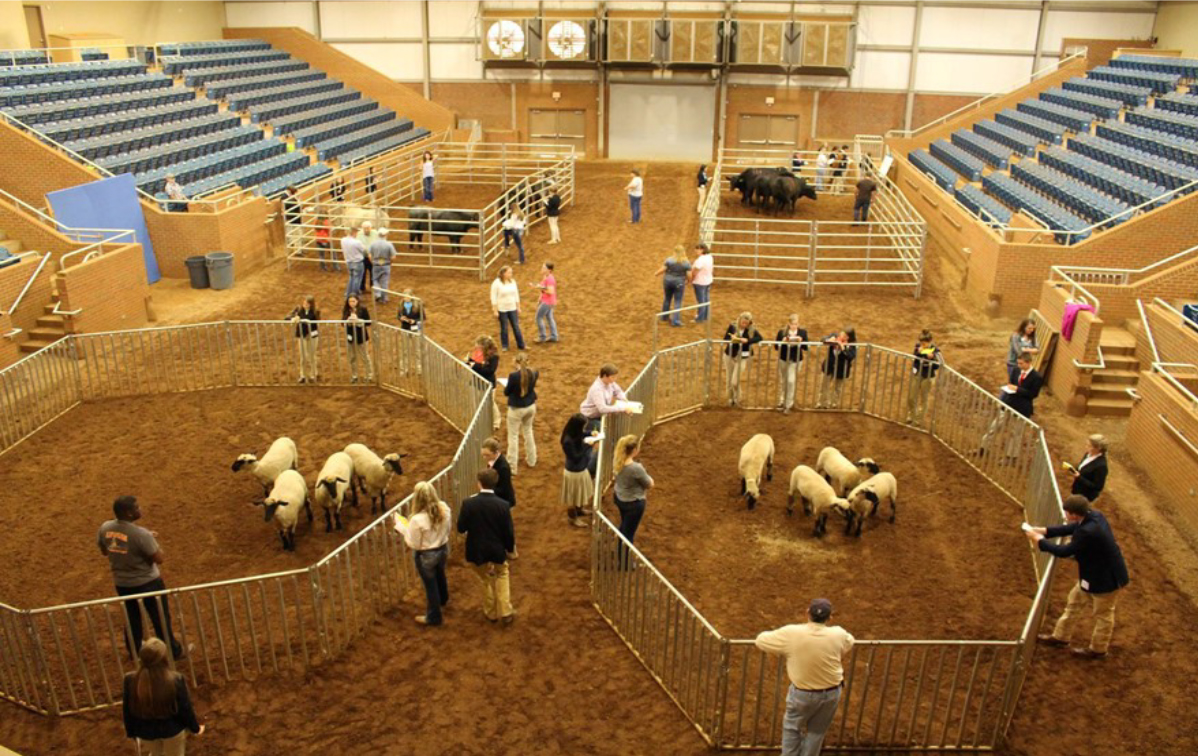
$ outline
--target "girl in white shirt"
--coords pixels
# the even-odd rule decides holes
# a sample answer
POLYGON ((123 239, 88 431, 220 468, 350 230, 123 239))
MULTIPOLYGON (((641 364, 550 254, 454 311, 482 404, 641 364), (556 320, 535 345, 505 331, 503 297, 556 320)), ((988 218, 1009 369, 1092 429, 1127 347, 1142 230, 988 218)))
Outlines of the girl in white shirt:
POLYGON ((430 202, 434 200, 434 193, 433 195, 435 173, 434 164, 435 158, 430 151, 425 151, 422 160, 422 175, 423 201, 430 202))
POLYGON ((631 213, 631 223, 635 224, 640 222, 641 218, 641 205, 643 197, 643 180, 638 170, 633 170, 631 173, 631 178, 625 189, 629 197, 631 213))
POLYGON ((433 485, 422 480, 415 485, 411 519, 407 520, 397 513, 394 519, 394 527, 404 538, 406 545, 413 551, 416 569, 424 585, 428 607, 426 613, 415 617, 416 622, 423 625, 437 626, 442 624, 441 609, 448 603, 449 597, 446 573, 451 516, 450 508, 439 499, 433 485))
POLYGON ((519 264, 525 264, 525 252, 522 240, 526 225, 525 219, 517 207, 512 207, 502 224, 504 239, 505 253, 510 247, 510 243, 514 240, 519 252, 519 264))
POLYGON ((501 331, 501 344, 503 351, 507 351, 509 346, 508 327, 510 325, 514 335, 518 349, 524 350, 525 346, 518 318, 520 308, 519 293, 519 288, 514 279, 512 266, 502 266, 498 272, 497 278, 493 282, 491 288, 491 301, 493 312, 498 319, 501 331))

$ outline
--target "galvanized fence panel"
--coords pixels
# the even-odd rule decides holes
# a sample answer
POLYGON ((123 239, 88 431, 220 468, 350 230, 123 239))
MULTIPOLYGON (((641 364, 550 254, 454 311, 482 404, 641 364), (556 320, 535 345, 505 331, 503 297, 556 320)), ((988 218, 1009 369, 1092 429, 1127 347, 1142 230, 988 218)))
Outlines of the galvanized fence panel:
POLYGON ((424 335, 419 332, 409 331, 387 324, 375 324, 372 341, 374 366, 379 386, 409 397, 423 397, 422 358, 424 335))
POLYGON ((80 360, 80 376, 86 400, 201 390, 233 385, 233 369, 225 325, 221 323, 202 324, 77 335, 73 337, 80 360))
POLYGON ((75 346, 69 336, 17 362, 0 372, 0 453, 12 447, 82 401, 75 346))
MULTIPOLYGON (((775 409, 783 405, 783 375, 780 371, 779 342, 763 341, 754 347, 750 357, 731 357, 728 353, 729 341, 712 342, 712 381, 708 388, 711 405, 730 406, 734 388, 738 397, 736 405, 743 409, 775 409)), ((862 366, 867 359, 868 345, 859 345, 848 376, 838 380, 825 371, 828 347, 821 342, 807 342, 803 358, 796 369, 794 403, 794 410, 811 411, 857 411, 861 401, 864 370, 862 366)))
POLYGON ((464 433, 474 417, 477 408, 492 387, 487 382, 468 368, 462 361, 431 340, 424 339, 422 349, 422 381, 423 397, 430 407, 439 414, 456 429, 464 433), (460 385, 464 371, 467 379, 465 386, 460 385))

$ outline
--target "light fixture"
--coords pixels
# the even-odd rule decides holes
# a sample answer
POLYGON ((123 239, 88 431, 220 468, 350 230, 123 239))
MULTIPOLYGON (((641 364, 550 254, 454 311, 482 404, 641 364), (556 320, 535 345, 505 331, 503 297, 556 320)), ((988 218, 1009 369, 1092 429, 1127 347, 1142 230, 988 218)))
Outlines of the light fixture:
POLYGON ((551 95, 554 102, 560 102, 562 96, 560 91, 554 91, 551 95))
POLYGON ((775 103, 775 98, 772 96, 767 96, 765 99, 765 105, 772 107, 775 103))

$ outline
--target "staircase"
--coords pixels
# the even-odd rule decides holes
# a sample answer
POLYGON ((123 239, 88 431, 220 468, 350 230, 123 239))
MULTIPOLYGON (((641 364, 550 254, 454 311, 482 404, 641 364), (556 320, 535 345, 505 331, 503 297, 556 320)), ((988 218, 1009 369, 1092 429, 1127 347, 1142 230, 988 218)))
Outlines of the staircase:
POLYGON ((1105 368, 1094 370, 1087 405, 1087 414, 1096 416, 1125 417, 1130 415, 1134 401, 1127 391, 1137 386, 1140 367, 1136 354, 1136 338, 1129 332, 1121 328, 1104 327, 1099 344, 1105 368))
POLYGON ((8 253, 12 255, 16 255, 22 251, 22 242, 16 239, 9 238, 6 232, 0 229, 0 247, 7 249, 8 253))
POLYGON ((20 351, 25 354, 34 353, 67 335, 65 316, 53 313, 60 300, 56 287, 51 294, 51 302, 44 306, 42 315, 37 318, 35 327, 27 332, 27 338, 19 344, 20 351))

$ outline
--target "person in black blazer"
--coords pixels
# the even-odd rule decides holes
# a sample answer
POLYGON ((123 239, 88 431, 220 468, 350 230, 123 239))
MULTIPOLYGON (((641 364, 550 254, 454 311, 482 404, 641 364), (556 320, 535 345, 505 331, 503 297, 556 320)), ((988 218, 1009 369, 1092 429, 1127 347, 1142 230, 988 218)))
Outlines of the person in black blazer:
POLYGON ((778 374, 779 386, 778 407, 784 414, 789 413, 793 406, 799 368, 807 347, 808 335, 807 331, 799 326, 799 315, 793 312, 789 317, 786 325, 777 332, 775 348, 778 352, 778 374))
POLYGON ((495 488, 500 475, 494 470, 487 467, 478 473, 479 493, 463 501, 458 518, 457 531, 466 534, 466 558, 474 567, 484 587, 483 611, 488 621, 512 624, 516 613, 511 604, 508 554, 515 550, 514 527, 508 502, 496 495, 495 488))
POLYGON ((1000 398, 1002 402, 1026 418, 1031 418, 1033 414, 1033 403, 1043 386, 1043 378, 1037 371, 1032 368, 1032 355, 1027 352, 1022 352, 1017 360, 1016 368, 1010 371, 1008 384, 1005 388, 1000 398))
POLYGON ((300 355, 300 372, 299 383, 316 382, 318 378, 317 348, 319 341, 319 326, 320 314, 313 295, 306 295, 300 305, 290 312, 289 320, 295 324, 295 335, 299 343, 300 355))
POLYGON ((740 401, 740 392, 741 382, 750 365, 754 345, 761 342, 763 338, 755 326, 751 313, 746 311, 741 313, 736 322, 729 325, 724 334, 725 347, 724 352, 729 406, 737 406, 740 401))
POLYGON ((1088 440, 1089 445, 1086 454, 1076 467, 1071 466, 1067 468, 1073 479, 1070 493, 1083 496, 1091 503, 1095 501, 1104 488, 1108 472, 1108 467, 1106 454, 1108 445, 1104 436, 1096 434, 1090 436, 1088 440))
POLYGON ((828 352, 825 360, 816 409, 829 408, 838 409, 840 406, 843 387, 851 375, 852 367, 857 353, 855 328, 849 327, 839 332, 831 334, 823 340, 828 347, 828 352))
POLYGON ((368 384, 373 381, 373 370, 369 345, 371 320, 369 311, 354 294, 347 298, 342 311, 342 320, 346 321, 345 328, 348 347, 348 359, 351 371, 351 382, 359 382, 359 366, 363 366, 366 374, 365 380, 368 384))
POLYGON ((494 438, 487 438, 482 444, 482 455, 488 466, 498 474, 498 480, 494 488, 494 493, 507 502, 511 508, 516 505, 516 496, 513 484, 511 467, 505 456, 501 453, 499 441, 494 438))
POLYGON ((1114 626, 1115 609, 1120 590, 1129 583, 1129 576, 1123 556, 1106 519, 1101 513, 1090 508, 1089 501, 1082 495, 1070 495, 1063 503, 1067 524, 1049 527, 1034 527, 1026 531, 1027 536, 1040 550, 1061 558, 1075 558, 1078 564, 1079 580, 1070 592, 1065 610, 1058 620, 1052 633, 1038 635, 1040 641, 1052 646, 1064 647, 1070 643, 1074 630, 1084 611, 1089 608, 1095 617, 1095 627, 1088 647, 1074 647, 1073 654, 1089 658, 1103 658, 1107 654, 1114 626), (1071 536, 1070 543, 1054 544, 1046 539, 1071 536))

